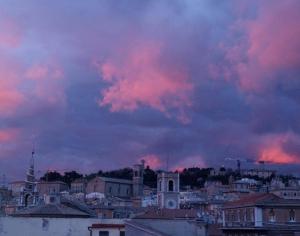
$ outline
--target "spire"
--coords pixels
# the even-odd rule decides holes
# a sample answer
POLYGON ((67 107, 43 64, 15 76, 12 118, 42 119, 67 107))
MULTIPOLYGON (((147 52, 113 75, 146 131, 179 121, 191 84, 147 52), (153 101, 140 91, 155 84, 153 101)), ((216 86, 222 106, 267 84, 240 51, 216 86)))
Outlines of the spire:
POLYGON ((35 152, 33 148, 32 153, 32 155, 31 156, 29 168, 27 172, 27 176, 26 181, 30 183, 31 183, 35 182, 35 178, 34 163, 34 156, 35 152))
POLYGON ((30 167, 34 169, 34 157, 35 151, 33 146, 32 154, 30 162, 30 167))

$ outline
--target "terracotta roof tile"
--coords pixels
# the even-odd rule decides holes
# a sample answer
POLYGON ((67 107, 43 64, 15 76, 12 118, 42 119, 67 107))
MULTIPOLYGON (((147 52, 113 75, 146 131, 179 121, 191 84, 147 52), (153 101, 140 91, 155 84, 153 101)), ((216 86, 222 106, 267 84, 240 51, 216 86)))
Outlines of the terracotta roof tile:
POLYGON ((197 216, 197 210, 189 209, 166 209, 150 208, 143 214, 136 216, 135 219, 184 219, 195 219, 197 216))

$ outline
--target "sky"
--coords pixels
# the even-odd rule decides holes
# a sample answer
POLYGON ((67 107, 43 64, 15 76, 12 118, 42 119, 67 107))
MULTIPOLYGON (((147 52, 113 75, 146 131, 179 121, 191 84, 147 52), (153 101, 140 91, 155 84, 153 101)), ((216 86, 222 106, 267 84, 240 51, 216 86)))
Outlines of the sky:
POLYGON ((154 169, 181 169, 186 167, 235 166, 235 159, 242 159, 242 167, 259 166, 244 160, 263 161, 275 168, 282 168, 290 173, 297 172, 300 166, 300 0, 183 0, 92 0, 86 1, 70 0, 0 0, 0 174, 5 174, 10 178, 22 178, 25 174, 34 145, 35 148, 37 173, 41 174, 48 170, 66 171, 75 170, 85 173, 93 171, 115 169, 129 166, 143 159, 154 169))

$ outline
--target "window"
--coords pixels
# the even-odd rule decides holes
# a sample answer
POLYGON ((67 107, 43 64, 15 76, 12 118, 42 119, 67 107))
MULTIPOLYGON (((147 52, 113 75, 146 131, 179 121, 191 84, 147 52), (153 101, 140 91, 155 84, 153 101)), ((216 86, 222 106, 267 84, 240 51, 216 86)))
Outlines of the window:
POLYGON ((54 203, 55 201, 55 197, 51 196, 50 199, 50 203, 54 203))
POLYGON ((162 183, 163 182, 159 181, 159 191, 162 191, 162 183))
POLYGON ((99 231, 99 236, 109 236, 109 231, 99 231))
POLYGON ((289 212, 289 221, 291 222, 295 222, 295 212, 292 208, 289 212))
POLYGON ((125 231, 120 231, 120 236, 125 236, 125 231))
POLYGON ((169 192, 173 192, 174 190, 174 181, 173 180, 169 180, 168 185, 168 190, 169 192))
POLYGON ((168 203, 168 207, 172 209, 175 205, 174 201, 173 200, 169 200, 168 203))
POLYGON ((269 221, 271 222, 275 222, 275 213, 273 209, 270 209, 269 214, 269 221))

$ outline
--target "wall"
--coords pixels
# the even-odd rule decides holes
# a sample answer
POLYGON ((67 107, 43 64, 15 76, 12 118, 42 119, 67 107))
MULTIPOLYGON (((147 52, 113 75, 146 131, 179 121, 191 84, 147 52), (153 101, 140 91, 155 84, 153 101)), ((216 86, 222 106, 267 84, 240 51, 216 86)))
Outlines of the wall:
POLYGON ((95 192, 104 193, 105 193, 105 182, 100 178, 98 177, 96 177, 88 182, 86 190, 87 194, 95 192))
POLYGON ((93 224, 105 223, 106 224, 123 224, 124 222, 118 219, 98 219, 92 218, 88 219, 72 218, 48 218, 10 217, 0 217, 0 236, 16 236, 20 235, 25 236, 63 236, 89 236, 90 233, 87 228, 93 224))
POLYGON ((133 185, 120 183, 106 182, 105 187, 105 193, 106 195, 122 197, 128 197, 132 195, 132 186, 133 185))
POLYGON ((39 196, 43 196, 44 194, 57 193, 67 190, 68 190, 68 185, 64 183, 56 182, 41 182, 37 184, 37 189, 39 193, 39 196))
MULTIPOLYGON (((289 213, 290 209, 294 209, 295 213, 295 219, 298 224, 300 221, 300 209, 298 208, 292 208, 294 207, 286 208, 275 208, 274 206, 273 210, 275 214, 275 218, 277 223, 285 223, 289 222, 289 213)), ((267 223, 269 222, 269 213, 271 209, 272 208, 267 208, 263 209, 263 221, 267 223)))

